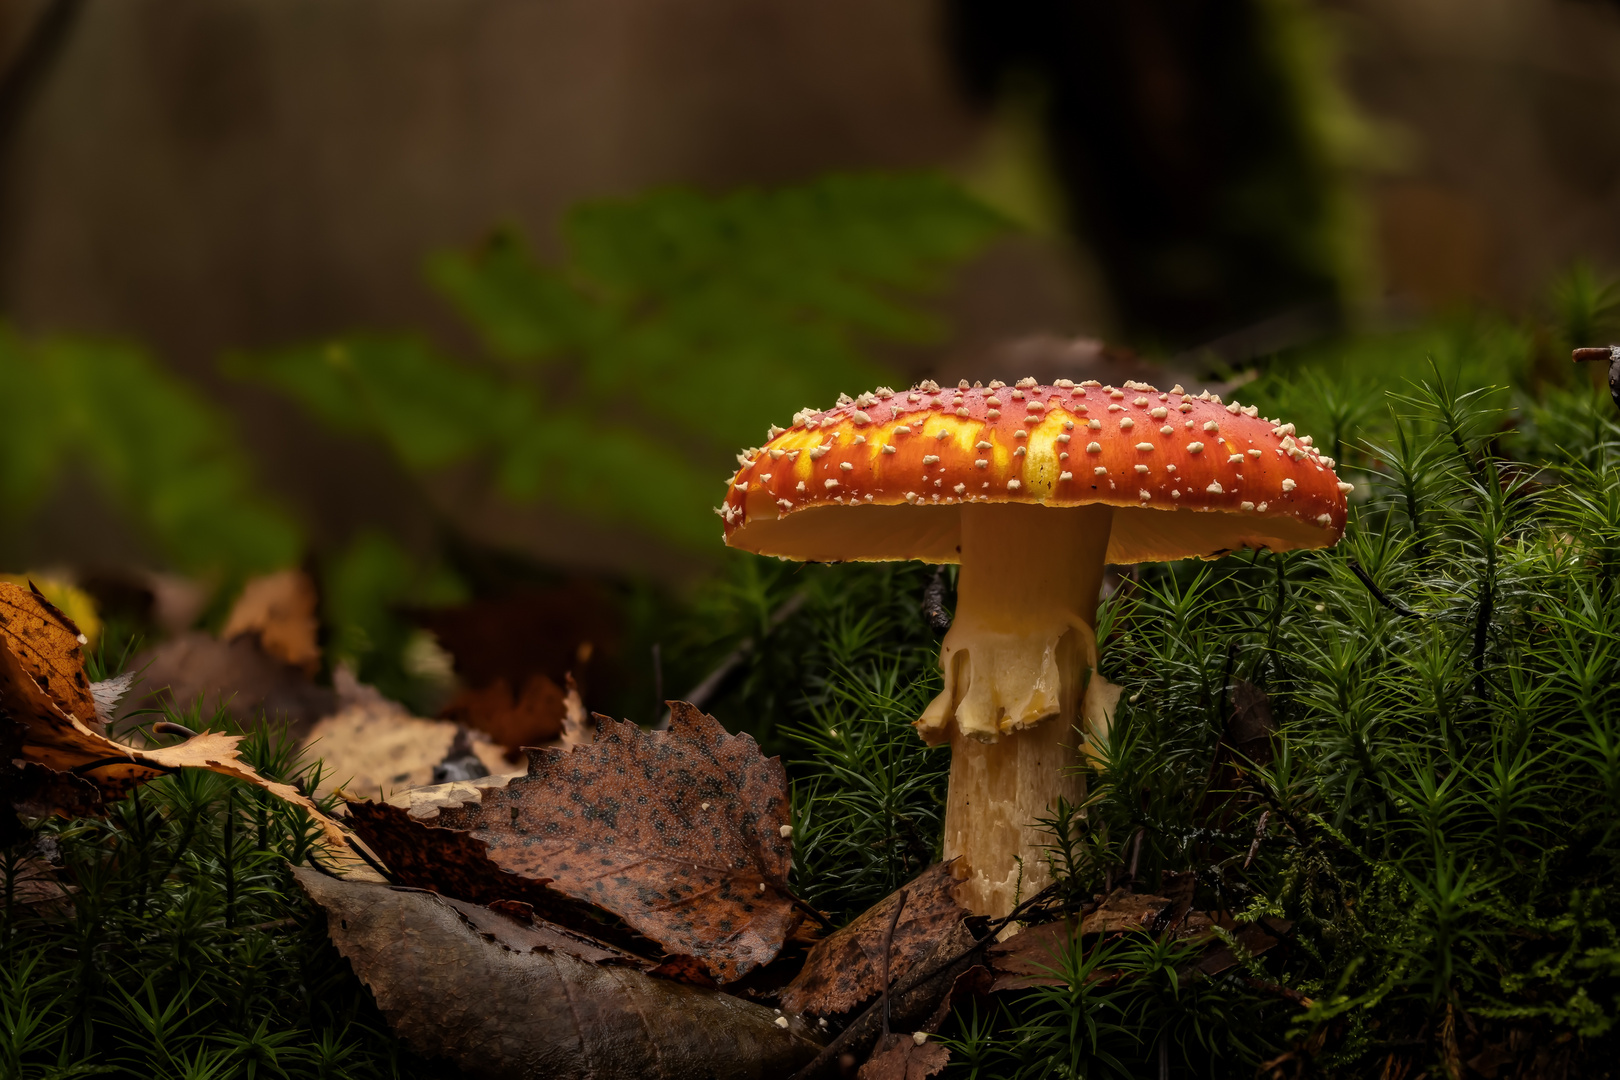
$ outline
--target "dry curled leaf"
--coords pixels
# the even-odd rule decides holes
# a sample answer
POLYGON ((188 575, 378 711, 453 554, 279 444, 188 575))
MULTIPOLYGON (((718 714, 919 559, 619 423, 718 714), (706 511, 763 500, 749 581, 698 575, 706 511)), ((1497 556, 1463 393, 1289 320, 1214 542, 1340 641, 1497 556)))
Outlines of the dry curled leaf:
POLYGON ((292 873, 312 899, 326 910, 330 937, 372 993, 394 1031, 416 1052, 450 1061, 467 1076, 505 1080, 540 1080, 576 1076, 604 1080, 699 1080, 762 1080, 789 1075, 819 1049, 802 1028, 780 1028, 770 1010, 736 997, 649 976, 628 966, 585 957, 570 947, 536 939, 510 919, 430 893, 336 879, 298 867, 292 873))
POLYGON ((102 729, 85 670, 82 648, 88 640, 75 623, 47 600, 31 583, 27 589, 9 582, 0 582, 0 647, 11 656, 16 677, 31 684, 18 689, 33 700, 32 712, 41 700, 53 701, 96 731, 102 729))
MULTIPOLYGON (((305 809, 321 826, 328 842, 343 850, 347 844, 342 832, 306 797, 291 786, 266 780, 236 756, 241 737, 205 732, 174 746, 142 749, 113 740, 91 725, 96 719, 76 626, 40 595, 0 581, 0 707, 10 721, 4 741, 15 745, 8 761, 18 770, 30 764, 94 784, 102 798, 115 797, 166 772, 192 766, 241 779, 305 809)), ((71 800, 71 805, 56 807, 71 812, 83 812, 84 790, 76 784, 40 777, 34 781, 55 801, 71 800)))
POLYGON ((254 636, 265 654, 312 675, 319 669, 321 657, 318 641, 317 595, 314 584, 306 573, 297 569, 287 569, 248 580, 228 615, 219 637, 227 642, 248 634, 254 636))
POLYGON ((539 886, 607 910, 672 954, 695 956, 724 984, 773 959, 799 920, 786 886, 791 844, 780 832, 789 819, 785 774, 779 759, 765 759, 750 736, 729 734, 717 721, 685 703, 673 703, 674 721, 669 731, 648 733, 629 723, 604 718, 592 744, 530 751, 530 772, 502 788, 484 789, 477 804, 442 808, 428 825, 386 804, 350 804, 358 832, 405 883, 468 899, 480 898, 457 889, 507 890, 504 895, 534 903, 539 886))
POLYGON ((890 980, 898 980, 931 951, 944 931, 967 914, 954 898, 956 883, 948 863, 935 865, 812 948, 801 971, 781 995, 784 1010, 826 1016, 844 1013, 869 1001, 882 990, 882 944, 894 907, 903 891, 907 900, 894 929, 889 964, 890 980))
POLYGON ((428 820, 436 816, 439 811, 449 806, 456 806, 478 801, 483 788, 501 787, 520 774, 495 773, 485 777, 452 781, 399 791, 388 797, 387 802, 406 811, 413 818, 428 820))
MULTIPOLYGON (((414 717, 401 706, 381 698, 377 701, 352 704, 314 724, 302 745, 305 751, 325 762, 324 778, 316 793, 321 796, 340 786, 355 795, 390 795, 397 791, 431 785, 435 767, 445 760, 462 729, 452 722, 414 717)), ((469 749, 490 772, 507 770, 501 749, 482 737, 471 741, 469 749)))

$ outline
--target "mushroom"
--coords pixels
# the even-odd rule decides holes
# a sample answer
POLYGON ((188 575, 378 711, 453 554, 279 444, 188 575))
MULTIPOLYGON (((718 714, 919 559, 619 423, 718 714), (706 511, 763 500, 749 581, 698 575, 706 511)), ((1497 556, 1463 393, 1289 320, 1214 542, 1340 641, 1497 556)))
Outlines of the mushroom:
POLYGON ((1037 822, 1051 816, 1059 795, 1077 804, 1083 796, 1082 744, 1104 735, 1120 691, 1097 673, 1096 610, 1104 565, 1226 555, 1241 548, 1283 550, 1332 546, 1343 532, 1349 491, 1307 436, 1216 395, 1128 382, 1120 388, 1061 380, 1051 387, 1028 380, 942 389, 930 380, 902 393, 882 388, 823 411, 803 410, 788 429, 772 427, 765 445, 742 454, 720 513, 729 546, 805 562, 909 560, 960 564, 956 614, 940 653, 945 687, 914 723, 924 739, 953 745, 943 852, 959 859, 967 880, 959 895, 977 914, 1002 915, 1051 879, 1042 852, 1052 838, 1037 822))

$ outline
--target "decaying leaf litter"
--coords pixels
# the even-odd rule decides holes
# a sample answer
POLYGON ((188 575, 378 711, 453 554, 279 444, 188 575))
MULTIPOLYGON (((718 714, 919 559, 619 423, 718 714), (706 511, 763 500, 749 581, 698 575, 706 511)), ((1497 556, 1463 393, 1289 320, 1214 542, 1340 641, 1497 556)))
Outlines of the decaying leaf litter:
MULTIPOLYGON (((27 812, 94 813, 107 798, 177 769, 196 766, 258 784, 318 820, 330 851, 361 842, 387 882, 364 870, 331 877, 332 858, 295 872, 303 891, 328 912, 331 935, 406 1042, 423 1054, 453 1061, 470 1075, 546 1075, 780 1075, 802 1066, 811 1076, 866 1059, 863 1077, 921 1077, 935 1074, 948 1060, 947 1046, 931 1039, 954 1005, 1001 987, 1024 986, 1066 942, 1055 923, 1008 938, 1011 926, 969 919, 954 897, 950 866, 938 864, 836 933, 786 887, 793 835, 782 764, 687 703, 673 702, 667 732, 596 716, 594 741, 572 684, 561 744, 528 750, 528 771, 423 787, 421 767, 389 777, 405 782, 390 798, 366 798, 344 786, 347 831, 318 811, 305 792, 263 781, 233 757, 238 736, 203 731, 172 747, 130 745, 106 737, 96 698, 110 691, 87 681, 77 627, 35 591, 6 593, 5 705, 18 750, 13 802, 27 812)), ((253 588, 227 624, 288 671, 304 671, 310 623, 295 578, 253 588)), ((396 730, 418 758, 470 750, 467 738, 436 726, 340 675, 337 711, 311 732, 330 739, 349 722, 396 730)), ((1153 932, 1154 924, 1099 923, 1093 911, 1080 932, 1153 932)), ((1029 920, 1058 910, 1039 902, 1019 913, 1029 920)), ((1093 906, 1105 916, 1121 903, 1113 896, 1093 906)))

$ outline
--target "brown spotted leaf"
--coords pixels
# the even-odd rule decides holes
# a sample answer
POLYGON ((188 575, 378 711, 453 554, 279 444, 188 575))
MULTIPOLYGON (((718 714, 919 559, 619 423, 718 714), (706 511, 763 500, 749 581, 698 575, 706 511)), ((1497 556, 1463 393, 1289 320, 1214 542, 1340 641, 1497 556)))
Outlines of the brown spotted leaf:
POLYGON ((590 1077, 594 1080, 758 1080, 788 1076, 817 1053, 818 1046, 804 1025, 779 1026, 771 1010, 731 995, 650 976, 603 944, 583 942, 563 928, 525 925, 503 915, 427 892, 329 877, 306 868, 291 871, 310 898, 326 911, 329 937, 366 985, 395 1033, 416 1052, 449 1061, 462 1075, 479 1080, 550 1080, 562 1077, 590 1077))
POLYGON ((355 830, 403 885, 427 889, 474 904, 523 904, 548 921, 580 928, 628 948, 654 952, 611 913, 548 888, 550 878, 526 877, 502 868, 489 858, 486 844, 462 832, 436 827, 412 815, 406 808, 386 803, 349 803, 349 810, 355 830))
POLYGON ((774 958, 799 919, 785 887, 791 846, 781 833, 789 818, 785 775, 779 759, 765 759, 750 736, 729 734, 718 722, 686 703, 674 703, 670 730, 649 733, 629 723, 604 719, 592 744, 530 751, 530 773, 500 788, 482 790, 480 802, 443 808, 424 825, 395 808, 357 802, 350 808, 362 836, 405 883, 458 896, 457 888, 501 891, 541 907, 546 892, 559 893, 613 913, 672 955, 697 957, 718 982, 731 982, 774 958), (434 854, 411 851, 426 836, 434 854))
POLYGON ((957 883, 947 862, 930 868, 812 948, 801 971, 781 995, 784 1011, 825 1016, 845 1013, 874 998, 882 989, 883 941, 894 909, 903 891, 907 898, 892 938, 889 971, 891 981, 900 980, 918 961, 929 954, 945 930, 968 914, 953 897, 957 883))

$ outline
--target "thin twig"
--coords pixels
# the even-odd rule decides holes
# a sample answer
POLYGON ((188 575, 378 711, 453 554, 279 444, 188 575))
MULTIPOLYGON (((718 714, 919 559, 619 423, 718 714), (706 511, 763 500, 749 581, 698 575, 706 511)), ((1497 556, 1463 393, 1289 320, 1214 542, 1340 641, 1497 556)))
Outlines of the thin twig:
POLYGON ((1417 618, 1422 617, 1409 608, 1385 594, 1354 558, 1349 558, 1347 562, 1348 567, 1382 605, 1404 617, 1411 618, 1417 618))
POLYGON ((1139 826, 1133 838, 1132 845, 1132 853, 1129 863, 1127 883, 1134 889, 1136 881, 1140 853, 1145 831, 1145 826, 1139 826))
MULTIPOLYGON (((349 838, 349 848, 356 854, 387 882, 391 885, 397 886, 401 883, 398 877, 364 849, 363 845, 357 842, 353 838, 349 838)), ((310 857, 312 863, 314 862, 313 853, 310 857)))
MULTIPOLYGON (((752 636, 741 640, 700 683, 687 692, 681 699, 701 710, 708 700, 715 696, 733 673, 752 654, 757 644, 752 636)), ((808 593, 800 592, 794 594, 771 614, 768 620, 766 633, 773 631, 800 609, 808 601, 808 593)), ((666 730, 672 721, 672 711, 666 709, 655 726, 656 730, 666 730)))
MULTIPOLYGON (((994 943, 1000 930, 1055 894, 1060 883, 1054 882, 1017 906, 1012 912, 987 924, 985 935, 958 953, 933 964, 913 969, 902 977, 902 983, 897 989, 900 994, 905 994, 943 971, 956 967, 994 943)), ((808 1080, 819 1075, 849 1045, 867 1036, 875 1017, 881 1014, 882 1001, 874 1001, 818 1053, 817 1057, 793 1074, 792 1080, 808 1080)))
POLYGON ((789 900, 795 908, 810 916, 822 926, 830 930, 834 928, 828 917, 791 892, 784 889, 781 891, 789 900))
POLYGON ((151 730, 154 734, 165 735, 176 735, 187 739, 196 737, 197 732, 183 725, 169 721, 160 721, 153 724, 151 730))
POLYGON ((907 892, 902 888, 884 935, 882 947, 882 980, 883 984, 882 1003, 882 1039, 886 1041, 890 1034, 890 957, 894 933, 908 897, 907 892))
POLYGON ((1263 811, 1258 823, 1255 834, 1243 866, 1243 870, 1248 870, 1254 861, 1267 828, 1271 812, 1270 809, 1263 811))
POLYGON ((1277 995, 1303 1008, 1310 1008, 1314 1003, 1313 999, 1291 988, 1278 984, 1263 981, 1249 977, 1244 977, 1243 981, 1252 988, 1260 991, 1277 995))

